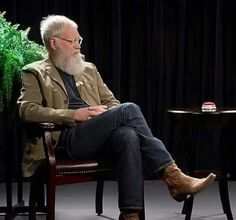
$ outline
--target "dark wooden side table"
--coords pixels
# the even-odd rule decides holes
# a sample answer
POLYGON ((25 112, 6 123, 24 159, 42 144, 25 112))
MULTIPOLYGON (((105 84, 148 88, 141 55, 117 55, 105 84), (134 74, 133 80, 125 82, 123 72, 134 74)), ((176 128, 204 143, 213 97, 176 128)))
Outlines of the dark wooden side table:
MULTIPOLYGON (((202 112, 200 107, 192 107, 190 108, 178 108, 168 109, 167 111, 170 115, 171 122, 176 125, 180 126, 181 132, 181 137, 184 142, 184 147, 187 163, 187 167, 189 174, 195 176, 199 177, 203 177, 207 175, 207 171, 199 172, 195 169, 196 167, 195 161, 196 155, 196 148, 193 144, 190 133, 193 129, 200 128, 205 128, 209 129, 219 127, 223 128, 232 125, 236 125, 236 108, 219 108, 213 112, 202 112)), ((217 170, 217 180, 218 180, 220 196, 223 210, 226 215, 228 220, 233 220, 230 204, 228 189, 227 165, 226 163, 228 154, 226 146, 220 145, 219 167, 217 170)), ((190 196, 185 202, 181 213, 186 215, 185 220, 191 219, 192 208, 194 199, 194 196, 190 196)))
POLYGON ((26 206, 23 197, 23 178, 21 172, 21 160, 22 148, 21 143, 22 141, 19 134, 21 128, 17 127, 7 128, 9 127, 5 126, 4 145, 5 149, 4 162, 6 169, 4 181, 5 185, 5 204, 2 206, 0 206, 0 217, 1 215, 5 216, 5 220, 11 220, 15 217, 20 213, 29 212, 29 206, 26 206), (16 191, 12 189, 15 182, 16 184, 16 191), (13 142, 14 142, 16 138, 17 146, 14 146, 13 142), (16 204, 14 204, 14 197, 16 197, 16 204))

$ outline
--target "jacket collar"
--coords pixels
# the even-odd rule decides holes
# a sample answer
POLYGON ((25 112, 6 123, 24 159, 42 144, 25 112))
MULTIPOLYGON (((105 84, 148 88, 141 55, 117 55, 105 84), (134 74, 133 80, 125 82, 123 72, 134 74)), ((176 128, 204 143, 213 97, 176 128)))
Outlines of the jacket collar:
MULTIPOLYGON (((45 66, 46 72, 50 77, 51 78, 59 84, 63 89, 67 95, 68 96, 65 86, 56 68, 52 62, 50 58, 46 58, 45 61, 45 66)), ((78 87, 84 83, 84 78, 83 73, 81 74, 77 74, 79 75, 74 76, 76 85, 78 87)), ((90 67, 91 69, 91 64, 86 62, 86 67, 84 68, 90 67)))
POLYGON ((67 95, 68 95, 64 84, 61 78, 59 73, 58 72, 56 68, 53 64, 51 60, 48 57, 45 61, 45 68, 46 72, 50 77, 51 78, 59 84, 67 95))

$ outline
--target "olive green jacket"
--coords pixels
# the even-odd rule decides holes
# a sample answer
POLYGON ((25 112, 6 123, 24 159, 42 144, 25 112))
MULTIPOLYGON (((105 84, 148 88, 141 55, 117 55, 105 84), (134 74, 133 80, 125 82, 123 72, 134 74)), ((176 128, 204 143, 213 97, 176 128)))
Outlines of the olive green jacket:
MULTIPOLYGON (((67 122, 75 123, 74 118, 74 110, 68 109, 69 101, 68 95, 64 84, 58 72, 49 59, 35 62, 23 67, 21 76, 22 80, 22 87, 20 96, 17 102, 19 106, 19 113, 22 121, 29 122, 47 122, 60 123, 67 122)), ((82 99, 90 106, 97 105, 106 105, 110 108, 119 104, 119 102, 104 83, 95 66, 91 63, 86 62, 86 67, 82 74, 74 76, 77 87, 82 99)), ((23 176, 27 177, 33 175, 36 169, 45 157, 41 138, 35 137, 28 138, 24 149, 22 165, 23 171, 23 176)), ((55 131, 52 135, 56 144, 60 134, 61 133, 55 131)))

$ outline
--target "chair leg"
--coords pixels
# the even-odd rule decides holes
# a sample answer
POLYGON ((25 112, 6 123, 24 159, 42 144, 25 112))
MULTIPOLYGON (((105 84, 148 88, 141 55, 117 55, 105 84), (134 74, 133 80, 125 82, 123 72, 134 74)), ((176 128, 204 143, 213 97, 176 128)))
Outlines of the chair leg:
POLYGON ((187 215, 185 216, 185 220, 190 220, 191 218, 193 204, 194 198, 194 196, 190 196, 187 200, 185 200, 182 211, 182 215, 183 214, 187 215))
POLYGON ((218 183, 219 185, 219 189, 221 201, 223 210, 226 215, 228 220, 233 220, 233 216, 232 215, 230 203, 228 189, 228 181, 226 177, 221 179, 220 179, 218 183))
POLYGON ((103 212, 103 194, 104 184, 104 180, 98 180, 97 183, 96 188, 96 192, 95 207, 97 215, 101 215, 103 212))
POLYGON ((139 213, 139 220, 145 220, 145 208, 143 208, 139 213))
POLYGON ((56 187, 54 183, 49 181, 48 185, 47 186, 47 216, 46 220, 55 220, 55 193, 56 187))
POLYGON ((17 181, 17 199, 18 205, 24 206, 24 202, 25 203, 23 199, 23 182, 22 177, 18 177, 19 179, 17 181))
POLYGON ((37 193, 37 185, 35 181, 33 180, 31 180, 30 184, 30 188, 29 203, 29 220, 36 220, 36 209, 37 193))
POLYGON ((6 210, 5 220, 11 220, 15 217, 13 216, 12 215, 12 184, 11 179, 7 177, 6 184, 6 208, 5 212, 6 210))
POLYGON ((139 219, 141 220, 145 220, 145 199, 144 195, 145 197, 144 188, 144 181, 143 184, 142 188, 143 200, 143 208, 139 213, 139 219))
POLYGON ((44 185, 45 184, 41 183, 38 185, 37 194, 37 211, 42 212, 44 213, 45 211, 45 196, 44 185))

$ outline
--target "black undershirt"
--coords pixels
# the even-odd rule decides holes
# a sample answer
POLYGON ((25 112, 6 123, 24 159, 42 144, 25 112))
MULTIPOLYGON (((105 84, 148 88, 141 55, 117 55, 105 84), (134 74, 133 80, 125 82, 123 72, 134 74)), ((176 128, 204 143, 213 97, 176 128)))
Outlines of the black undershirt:
POLYGON ((84 107, 88 107, 88 104, 82 99, 76 86, 76 84, 73 76, 68 74, 63 71, 59 69, 57 69, 63 81, 69 97, 69 109, 76 109, 84 107))
MULTIPOLYGON (((67 92, 69 97, 69 104, 68 108, 71 109, 76 109, 84 107, 88 107, 88 104, 82 99, 76 86, 76 84, 73 76, 66 73, 59 69, 57 69, 63 81, 67 92)), ((57 156, 64 159, 76 159, 68 152, 68 148, 73 131, 74 130, 69 128, 64 130, 61 133, 57 144, 56 151, 57 156)), ((79 126, 79 123, 76 125, 79 126)))

